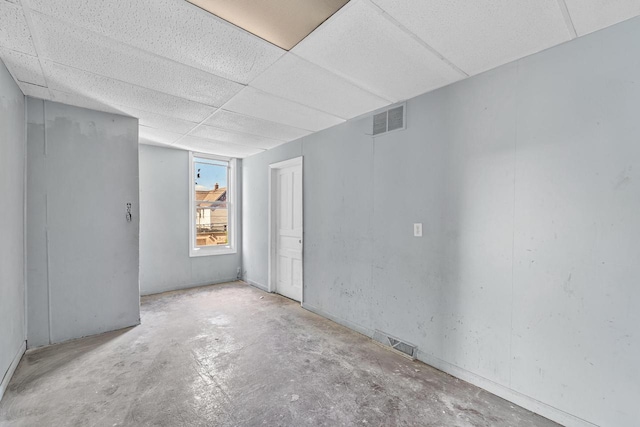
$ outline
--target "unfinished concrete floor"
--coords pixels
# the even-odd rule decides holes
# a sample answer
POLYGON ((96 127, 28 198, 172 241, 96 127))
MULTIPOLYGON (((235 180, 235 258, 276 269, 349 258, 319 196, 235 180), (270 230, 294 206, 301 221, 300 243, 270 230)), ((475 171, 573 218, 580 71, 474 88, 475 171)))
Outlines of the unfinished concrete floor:
POLYGON ((0 405, 0 426, 304 426, 371 425, 376 426, 551 426, 556 424, 471 385, 418 362, 413 362, 374 343, 368 338, 305 310, 296 303, 277 295, 265 293, 239 282, 168 293, 142 298, 142 325, 132 328, 31 351, 23 358, 0 405))

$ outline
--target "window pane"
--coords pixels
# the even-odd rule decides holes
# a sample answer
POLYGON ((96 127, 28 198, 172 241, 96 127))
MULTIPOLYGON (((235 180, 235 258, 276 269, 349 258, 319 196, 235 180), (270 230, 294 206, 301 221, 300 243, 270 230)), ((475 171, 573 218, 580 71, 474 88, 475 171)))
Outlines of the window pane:
POLYGON ((229 245, 228 236, 228 207, 225 205, 218 207, 196 207, 196 246, 204 246, 229 245))
POLYGON ((201 158, 194 158, 195 196, 196 228, 196 246, 228 245, 228 216, 227 195, 228 173, 228 162, 201 158))

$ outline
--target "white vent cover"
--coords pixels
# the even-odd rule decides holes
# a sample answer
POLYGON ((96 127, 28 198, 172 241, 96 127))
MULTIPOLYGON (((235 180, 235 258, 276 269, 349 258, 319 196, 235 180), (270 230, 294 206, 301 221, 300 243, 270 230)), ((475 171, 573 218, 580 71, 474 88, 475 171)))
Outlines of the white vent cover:
POLYGON ((413 360, 415 360, 417 356, 417 348, 415 345, 405 342, 386 333, 378 330, 375 330, 372 337, 374 341, 392 349, 393 350, 413 360))
POLYGON ((378 113, 373 116, 373 136, 376 136, 385 133, 397 130, 402 130, 406 128, 405 123, 405 104, 394 107, 382 112, 378 113))

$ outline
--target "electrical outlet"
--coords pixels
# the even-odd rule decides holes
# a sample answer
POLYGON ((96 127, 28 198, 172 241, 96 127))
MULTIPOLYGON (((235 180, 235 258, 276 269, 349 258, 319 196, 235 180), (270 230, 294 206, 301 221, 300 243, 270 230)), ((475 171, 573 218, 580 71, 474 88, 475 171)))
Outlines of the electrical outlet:
POLYGON ((414 237, 422 237, 422 223, 414 223, 414 237))

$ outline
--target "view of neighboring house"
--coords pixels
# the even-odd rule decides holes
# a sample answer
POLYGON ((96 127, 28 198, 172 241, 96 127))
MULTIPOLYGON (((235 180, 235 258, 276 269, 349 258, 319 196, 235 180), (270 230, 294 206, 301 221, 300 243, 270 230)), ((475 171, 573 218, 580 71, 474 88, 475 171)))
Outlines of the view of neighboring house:
POLYGON ((196 242, 198 246, 224 245, 228 243, 228 211, 226 202, 227 188, 221 187, 216 183, 212 190, 196 190, 196 198, 197 202, 196 215, 196 229, 197 233, 196 242))

